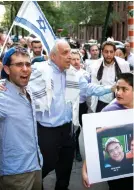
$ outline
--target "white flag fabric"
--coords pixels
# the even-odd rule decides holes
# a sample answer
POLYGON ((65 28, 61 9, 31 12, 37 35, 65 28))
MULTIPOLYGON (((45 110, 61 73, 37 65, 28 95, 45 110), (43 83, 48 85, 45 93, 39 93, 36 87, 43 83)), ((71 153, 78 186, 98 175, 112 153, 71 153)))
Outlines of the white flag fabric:
POLYGON ((55 42, 56 38, 56 37, 50 25, 44 15, 40 7, 36 1, 24 1, 14 21, 14 25, 17 25, 25 29, 31 33, 33 34, 40 39, 44 47, 48 53, 49 53, 53 46, 55 42))

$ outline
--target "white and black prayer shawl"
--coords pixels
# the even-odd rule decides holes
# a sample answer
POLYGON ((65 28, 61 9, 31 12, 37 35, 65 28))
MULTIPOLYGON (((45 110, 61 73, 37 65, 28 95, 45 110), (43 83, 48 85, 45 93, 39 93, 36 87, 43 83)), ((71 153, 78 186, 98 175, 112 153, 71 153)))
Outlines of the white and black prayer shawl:
POLYGON ((79 122, 79 105, 80 95, 79 80, 79 76, 77 75, 77 71, 74 67, 70 66, 70 69, 66 70, 66 94, 65 92, 66 103, 69 102, 71 102, 72 106, 72 121, 75 126, 79 126, 80 125, 79 122))
MULTIPOLYGON (((49 61, 44 61, 46 62, 38 62, 33 64, 35 65, 32 65, 32 72, 31 77, 29 83, 35 103, 36 107, 36 111, 40 111, 44 112, 44 110, 49 111, 49 115, 50 113, 50 108, 52 100, 52 99, 54 96, 53 89, 54 85, 53 78, 52 79, 53 73, 52 75, 53 70, 49 61)), ((76 76, 76 69, 72 67, 69 68, 71 69, 66 70, 66 83, 65 98, 66 104, 70 102, 72 105, 72 121, 74 125, 79 126, 79 118, 78 120, 79 112, 79 92, 80 94, 79 86, 79 82, 78 84, 79 78, 77 74, 76 76)))
POLYGON ((50 111, 51 102, 54 95, 53 94, 53 85, 52 74, 52 70, 47 61, 42 61, 44 62, 37 62, 32 65, 32 73, 30 78, 29 85, 31 89, 33 97, 35 103, 36 111, 39 111, 44 112, 46 109, 46 111, 50 111))

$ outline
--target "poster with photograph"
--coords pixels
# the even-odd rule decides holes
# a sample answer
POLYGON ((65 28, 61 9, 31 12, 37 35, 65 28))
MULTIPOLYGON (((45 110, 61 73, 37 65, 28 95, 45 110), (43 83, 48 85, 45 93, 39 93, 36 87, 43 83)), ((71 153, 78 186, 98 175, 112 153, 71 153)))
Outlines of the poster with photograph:
POLYGON ((133 132, 133 109, 126 109, 128 110, 123 110, 104 112, 96 113, 84 114, 82 119, 83 121, 83 130, 85 149, 86 158, 88 175, 90 183, 93 183, 126 177, 132 176, 134 167, 133 160, 133 151, 134 147, 133 132))

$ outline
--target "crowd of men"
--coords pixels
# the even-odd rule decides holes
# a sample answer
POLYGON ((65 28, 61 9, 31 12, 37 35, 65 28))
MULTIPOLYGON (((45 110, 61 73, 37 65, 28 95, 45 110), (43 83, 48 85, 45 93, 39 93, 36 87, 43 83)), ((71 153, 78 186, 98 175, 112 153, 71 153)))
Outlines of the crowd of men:
MULTIPOLYGON (((108 111, 111 110, 129 109, 133 108, 133 75, 132 71, 133 65, 133 55, 130 50, 128 41, 125 45, 126 49, 127 61, 115 54, 117 50, 114 43, 110 41, 104 42, 101 47, 102 55, 99 59, 99 49, 96 44, 91 46, 89 51, 90 58, 84 60, 84 53, 82 57, 82 48, 79 50, 71 50, 70 46, 67 41, 61 39, 57 40, 49 55, 46 55, 40 40, 35 38, 26 40, 22 38, 17 44, 13 44, 9 47, 6 47, 2 56, 0 66, 1 74, 0 97, 0 188, 3 190, 7 189, 14 190, 18 190, 22 189, 27 190, 38 190, 43 189, 42 179, 48 175, 54 169, 56 173, 56 179, 55 190, 68 190, 70 178, 74 157, 79 161, 83 161, 80 154, 78 139, 80 131, 80 125, 82 128, 82 114, 92 112, 108 111)), ((126 180, 118 180, 109 184, 110 190, 116 190, 122 184, 130 182, 132 185, 131 177, 126 180)), ((82 174, 85 186, 89 188, 90 184, 87 178, 86 162, 84 162, 82 174)))

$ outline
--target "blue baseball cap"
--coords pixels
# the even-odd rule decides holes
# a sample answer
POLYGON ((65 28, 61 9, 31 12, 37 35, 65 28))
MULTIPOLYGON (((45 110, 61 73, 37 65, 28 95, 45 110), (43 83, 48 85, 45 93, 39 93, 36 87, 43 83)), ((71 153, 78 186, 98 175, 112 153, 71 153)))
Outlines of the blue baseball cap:
MULTIPOLYGON (((2 60, 3 66, 6 65, 11 56, 16 52, 16 48, 14 47, 11 48, 5 52, 5 53, 2 60)), ((6 78, 4 79, 8 78, 8 74, 4 71, 4 67, 1 72, 1 75, 2 79, 6 78)))
POLYGON ((11 48, 5 52, 5 53, 2 60, 3 65, 6 65, 10 57, 16 52, 16 48, 14 47, 11 48))
MULTIPOLYGON (((3 66, 6 65, 7 65, 8 62, 10 58, 15 52, 22 51, 28 54, 27 49, 23 47, 15 46, 17 47, 13 47, 7 50, 4 55, 2 60, 3 66)), ((2 79, 6 78, 4 79, 8 78, 8 74, 5 74, 7 73, 3 70, 5 69, 3 68, 1 72, 1 75, 2 79)))

